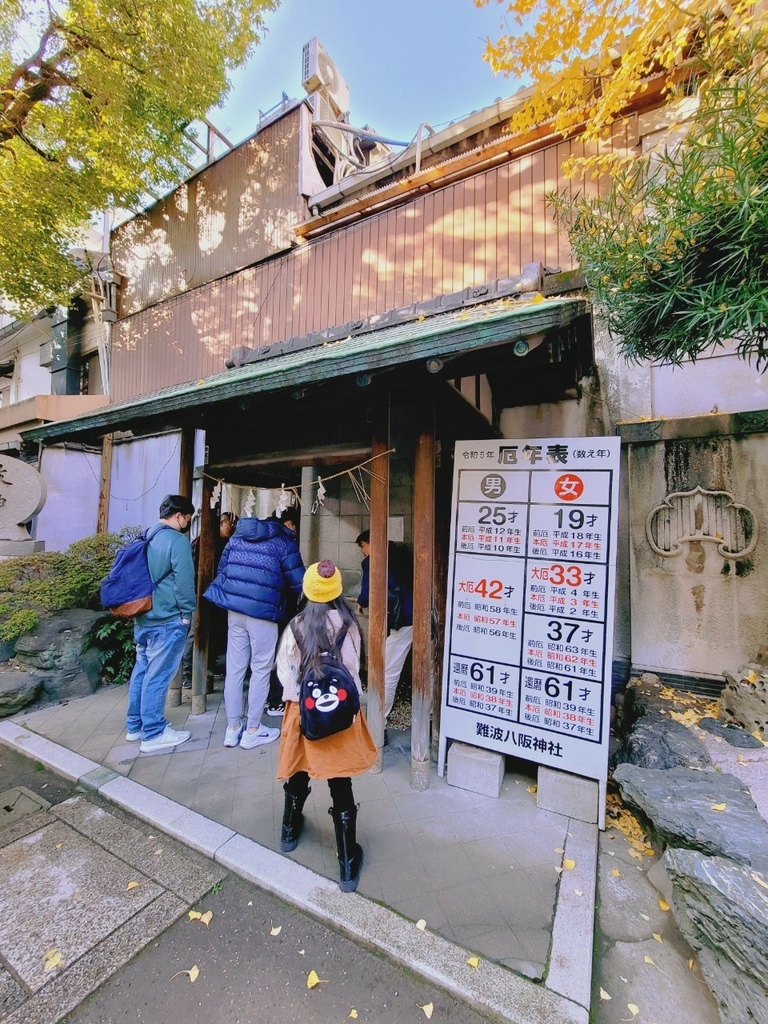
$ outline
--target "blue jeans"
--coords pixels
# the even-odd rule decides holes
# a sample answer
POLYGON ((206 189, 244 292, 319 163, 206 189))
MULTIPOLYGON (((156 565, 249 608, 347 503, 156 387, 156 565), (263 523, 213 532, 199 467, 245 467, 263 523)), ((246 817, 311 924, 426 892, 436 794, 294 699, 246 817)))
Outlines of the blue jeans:
POLYGON ((142 740, 149 740, 163 732, 167 724, 164 714, 166 695, 171 682, 179 668, 189 627, 178 618, 168 622, 143 625, 135 624, 134 633, 136 648, 136 661, 129 683, 127 721, 126 726, 128 732, 140 732, 142 740))

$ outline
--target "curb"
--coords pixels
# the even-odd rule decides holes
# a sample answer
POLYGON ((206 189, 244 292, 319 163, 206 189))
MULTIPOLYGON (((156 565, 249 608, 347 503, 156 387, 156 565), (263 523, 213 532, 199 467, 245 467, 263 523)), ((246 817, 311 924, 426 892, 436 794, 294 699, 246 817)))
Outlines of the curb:
POLYGON ((482 1012, 513 1024, 588 1024, 591 981, 597 841, 597 827, 571 821, 565 855, 576 862, 574 870, 562 872, 555 912, 549 974, 545 984, 537 984, 484 958, 476 970, 467 965, 470 952, 432 932, 417 930, 415 923, 357 893, 343 894, 334 882, 172 800, 122 776, 11 721, 0 722, 0 742, 91 791, 210 858, 246 880, 261 887, 447 990, 482 1012))

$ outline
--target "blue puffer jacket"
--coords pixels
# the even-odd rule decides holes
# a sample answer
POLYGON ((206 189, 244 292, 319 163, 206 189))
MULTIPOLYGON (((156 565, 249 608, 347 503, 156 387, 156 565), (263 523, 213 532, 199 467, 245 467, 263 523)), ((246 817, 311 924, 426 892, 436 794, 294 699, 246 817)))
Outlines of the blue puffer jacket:
POLYGON ((255 618, 275 622, 285 618, 286 591, 291 590, 300 595, 305 570, 294 533, 275 519, 261 520, 254 518, 243 518, 238 521, 235 532, 224 549, 215 578, 204 594, 205 598, 219 606, 255 618))

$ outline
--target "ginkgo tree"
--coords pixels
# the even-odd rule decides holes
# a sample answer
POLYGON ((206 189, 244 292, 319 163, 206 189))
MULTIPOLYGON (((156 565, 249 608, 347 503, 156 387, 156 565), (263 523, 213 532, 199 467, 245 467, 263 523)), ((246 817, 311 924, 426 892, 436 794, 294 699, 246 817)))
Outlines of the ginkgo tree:
POLYGON ((219 102, 228 90, 228 73, 247 59, 263 27, 263 12, 276 8, 278 0, 0 0, 0 307, 17 315, 28 315, 45 306, 67 300, 89 268, 73 262, 70 253, 94 211, 116 206, 133 207, 146 192, 156 192, 179 179, 190 147, 183 128, 219 102))
POLYGON ((531 96, 516 115, 513 131, 547 122, 554 130, 591 141, 605 139, 651 88, 659 101, 671 103, 684 93, 696 99, 681 136, 660 151, 640 158, 634 153, 607 164, 599 146, 566 169, 573 174, 610 169, 613 185, 598 196, 572 191, 551 198, 591 288, 595 291, 620 350, 629 358, 677 363, 733 341, 740 355, 764 369, 768 364, 768 6, 755 0, 593 0, 587 5, 574 1, 501 0, 521 31, 488 44, 487 58, 497 70, 531 79, 531 96))

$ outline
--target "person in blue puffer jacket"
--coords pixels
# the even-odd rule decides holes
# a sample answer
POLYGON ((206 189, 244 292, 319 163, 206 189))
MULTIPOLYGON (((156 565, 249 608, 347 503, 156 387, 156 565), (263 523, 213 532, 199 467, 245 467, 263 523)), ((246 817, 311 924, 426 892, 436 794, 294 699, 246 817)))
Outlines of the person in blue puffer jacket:
MULTIPOLYGON (((227 722, 223 746, 249 749, 274 741, 279 735, 279 731, 261 725, 278 635, 278 622, 285 619, 288 590, 301 595, 304 567, 294 532, 277 519, 241 518, 221 557, 217 575, 204 594, 205 598, 228 611, 226 666, 224 697, 227 722), (251 670, 246 727, 243 723, 243 685, 249 663, 251 670)), ((281 517, 295 519, 295 510, 286 510, 281 517)))

